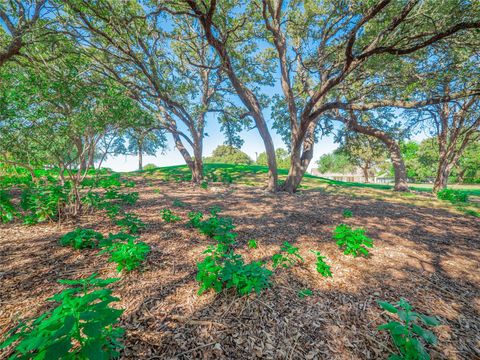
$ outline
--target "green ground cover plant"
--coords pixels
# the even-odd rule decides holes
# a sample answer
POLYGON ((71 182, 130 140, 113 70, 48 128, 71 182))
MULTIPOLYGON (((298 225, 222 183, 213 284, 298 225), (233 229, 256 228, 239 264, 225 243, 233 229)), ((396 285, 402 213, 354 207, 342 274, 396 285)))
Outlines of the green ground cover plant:
POLYGON ((171 223, 177 222, 181 220, 181 217, 178 216, 173 213, 172 210, 168 209, 163 209, 161 213, 161 215, 164 222, 171 223))
POLYGON ((116 225, 117 225, 124 231, 128 232, 132 234, 136 234, 140 231, 146 228, 146 224, 137 216, 133 214, 129 213, 125 213, 124 216, 116 221, 116 225))
POLYGON ((272 256, 273 264, 273 268, 275 269, 279 267, 288 268, 296 264, 304 262, 303 258, 299 252, 299 248, 293 246, 287 242, 284 242, 280 249, 281 252, 272 256))
POLYGON ((27 214, 24 219, 24 223, 29 225, 52 220, 56 220, 60 215, 62 211, 68 203, 71 188, 68 182, 64 185, 50 184, 44 185, 40 184, 36 184, 28 187, 22 192, 20 205, 27 214))
POLYGON ((13 221, 15 217, 18 214, 15 208, 15 207, 11 201, 12 197, 6 190, 0 190, 0 221, 3 223, 7 223, 13 221))
POLYGON ((254 249, 258 248, 258 244, 256 240, 255 239, 252 239, 248 240, 247 244, 248 248, 253 249, 254 249))
POLYGON ((399 321, 393 320, 385 324, 378 326, 378 330, 387 330, 390 334, 398 352, 390 355, 389 360, 429 360, 430 356, 426 350, 423 343, 433 345, 437 343, 437 339, 432 331, 424 328, 423 326, 438 326, 440 323, 438 319, 434 317, 424 315, 413 311, 412 307, 403 297, 397 304, 393 305, 385 301, 379 301, 378 303, 381 308, 392 314, 396 314, 399 321))
POLYGON ((208 254, 203 261, 197 264, 198 270, 196 280, 201 284, 198 293, 200 295, 211 289, 219 292, 225 289, 235 288, 239 295, 247 295, 253 291, 258 294, 271 285, 270 281, 271 271, 266 268, 264 263, 258 262, 245 263, 241 255, 235 254, 233 250, 228 250, 228 246, 220 243, 215 247, 209 246, 203 254, 208 254))
POLYGON ((58 282, 70 287, 48 300, 58 303, 56 307, 44 313, 36 319, 21 323, 7 334, 8 338, 0 345, 0 349, 14 344, 14 352, 10 359, 110 359, 118 357, 123 346, 121 340, 124 330, 116 325, 123 311, 112 308, 110 304, 120 300, 112 295, 112 291, 106 287, 119 279, 99 279, 95 273, 86 279, 78 280, 62 280, 58 282))
POLYGON ((60 241, 60 245, 65 246, 70 246, 75 249, 79 250, 87 248, 95 248, 99 247, 99 244, 104 238, 102 234, 91 229, 78 228, 73 231, 67 233, 61 237, 60 241))
POLYGON ((316 271, 324 277, 333 277, 332 273, 331 272, 331 266, 328 265, 325 261, 326 257, 321 255, 322 254, 318 251, 310 250, 316 257, 316 271))
POLYGON ((362 255, 368 256, 369 252, 367 248, 373 248, 373 240, 366 235, 364 229, 353 229, 349 226, 344 224, 340 224, 334 229, 333 236, 339 248, 343 249, 345 255, 351 255, 355 257, 362 255))
POLYGON ((303 298, 310 296, 314 295, 313 294, 312 290, 308 289, 305 289, 301 290, 297 293, 298 297, 303 298))
POLYGON ((100 254, 107 253, 110 255, 109 262, 115 262, 117 265, 118 272, 125 271, 129 272, 138 268, 145 260, 150 251, 150 248, 145 242, 137 241, 133 238, 130 238, 126 241, 114 241, 111 245, 100 252, 100 254))
POLYGON ((460 190, 451 189, 445 188, 446 189, 442 189, 437 192, 437 198, 441 200, 446 200, 451 202, 452 203, 464 203, 468 202, 468 195, 467 193, 460 190))

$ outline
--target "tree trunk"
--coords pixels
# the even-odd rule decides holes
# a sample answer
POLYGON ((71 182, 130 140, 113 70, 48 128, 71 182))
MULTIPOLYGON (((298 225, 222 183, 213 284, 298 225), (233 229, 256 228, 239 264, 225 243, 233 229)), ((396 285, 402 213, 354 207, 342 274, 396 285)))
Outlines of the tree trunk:
POLYGON ((463 183, 464 181, 464 179, 467 168, 465 168, 461 170, 458 174, 456 180, 457 183, 463 183))
POLYGON ((141 150, 139 148, 138 155, 138 170, 143 170, 143 155, 141 150))
POLYGON ((390 156, 394 170, 395 183, 394 187, 394 191, 398 191, 405 192, 409 191, 407 179, 407 175, 406 171, 405 164, 402 157, 400 148, 397 142, 393 141, 390 143, 386 144, 388 149, 390 153, 390 156))
POLYGON ((297 139, 292 139, 292 148, 290 169, 286 180, 282 190, 291 193, 296 192, 313 157, 315 123, 310 125, 306 135, 304 141, 300 141, 297 139), (300 151, 302 143, 304 146, 300 151))
POLYGON ((143 170, 143 147, 141 142, 139 142, 138 145, 138 170, 143 170))
POLYGON ((367 166, 363 167, 362 168, 363 173, 364 175, 364 181, 365 183, 369 183, 369 175, 368 173, 369 167, 367 166))
MULTIPOLYGON (((180 137, 177 132, 172 132, 172 135, 174 139, 175 145, 181 154, 185 161, 188 167, 192 174, 192 181, 194 181, 194 177, 198 179, 199 173, 197 169, 195 167, 195 160, 193 159, 192 158, 190 154, 183 144, 180 137)), ((203 177, 203 173, 200 173, 202 177, 203 177)), ((203 169, 203 163, 202 165, 202 171, 203 169)), ((199 181, 201 182, 201 177, 199 181)))
POLYGON ((89 149, 88 162, 88 168, 95 168, 94 160, 95 156, 95 145, 93 139, 89 149))
POLYGON ((437 193, 438 191, 446 188, 448 183, 448 178, 450 174, 452 166, 449 165, 446 160, 441 161, 438 168, 436 177, 434 183, 433 189, 433 193, 437 193))
POLYGON ((203 180, 203 168, 202 149, 202 145, 200 144, 196 144, 194 151, 193 167, 191 168, 192 174, 192 182, 196 184, 200 184, 203 180))
POLYGON ((205 31, 205 35, 208 42, 216 51, 222 61, 223 68, 238 96, 247 109, 254 120, 257 128, 264 144, 267 157, 267 163, 269 167, 267 189, 273 192, 277 191, 278 173, 274 147, 272 138, 262 112, 260 103, 254 92, 251 90, 241 81, 233 67, 230 55, 224 43, 217 38, 212 27, 212 23, 207 14, 202 13, 200 9, 193 3, 189 3, 193 11, 199 15, 199 20, 202 26, 205 31))

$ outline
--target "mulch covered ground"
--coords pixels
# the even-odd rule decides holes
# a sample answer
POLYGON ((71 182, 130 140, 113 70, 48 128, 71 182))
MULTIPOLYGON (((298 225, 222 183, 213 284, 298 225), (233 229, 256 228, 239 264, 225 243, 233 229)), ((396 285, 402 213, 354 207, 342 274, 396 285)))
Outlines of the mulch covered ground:
MULTIPOLYGON (((188 185, 140 180, 135 190, 140 192, 139 203, 127 210, 136 213, 149 226, 140 237, 153 248, 143 269, 122 276, 122 280, 114 285, 115 294, 121 298, 118 306, 125 309, 121 323, 126 330, 124 359, 384 359, 393 348, 387 334, 375 329, 389 318, 376 304, 378 299, 396 302, 403 296, 421 313, 438 316, 443 324, 434 329, 440 343, 429 350, 435 359, 480 359, 480 220, 455 214, 443 210, 409 206, 358 197, 334 195, 323 192, 307 192, 296 195, 270 195, 259 189, 236 187, 213 187, 207 190, 193 188, 188 185), (230 291, 219 294, 210 292, 198 297, 198 285, 195 280, 197 262, 203 259, 203 251, 212 241, 185 227, 186 221, 168 225, 161 220, 160 211, 167 206, 186 219, 189 210, 205 211, 215 205, 222 207, 222 216, 231 216, 237 228, 239 252, 248 260, 268 260, 285 240, 298 247, 306 260, 304 265, 275 272, 272 288, 257 296, 239 297, 230 291), (369 258, 355 258, 343 255, 331 238, 333 227, 342 222, 357 227, 364 227, 376 243, 369 258), (325 279, 315 272, 315 260, 309 249, 319 250, 332 266, 333 278, 325 279), (246 242, 253 238, 258 241, 259 249, 246 250, 246 242), (308 287, 314 295, 301 299, 296 293, 308 287), (189 204, 186 208, 173 208, 173 198, 189 204), (354 217, 344 220, 341 213, 347 208, 353 211, 354 217)), ((63 289, 55 280, 84 277, 96 271, 103 277, 116 277, 115 264, 109 264, 105 256, 96 256, 97 250, 76 251, 58 246, 58 237, 78 226, 92 228, 105 234, 118 231, 105 216, 99 213, 84 216, 75 223, 45 224, 29 227, 18 224, 0 225, 0 339, 19 319, 38 315, 52 304, 44 300, 63 289)))

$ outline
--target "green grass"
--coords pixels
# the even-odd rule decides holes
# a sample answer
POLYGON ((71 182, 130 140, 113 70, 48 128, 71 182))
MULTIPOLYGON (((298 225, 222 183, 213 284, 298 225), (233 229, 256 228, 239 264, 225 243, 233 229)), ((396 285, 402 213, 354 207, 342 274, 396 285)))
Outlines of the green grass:
MULTIPOLYGON (((215 174, 228 173, 232 178, 234 183, 255 186, 264 184, 269 168, 265 166, 253 165, 215 164, 204 164, 204 171, 207 178, 215 174)), ((300 187, 302 189, 309 189, 322 188, 329 185, 334 185, 344 187, 350 187, 367 188, 381 190, 392 190, 394 185, 335 181, 306 173, 300 187)), ((136 171, 134 173, 144 173, 147 177, 162 178, 166 180, 185 181, 190 181, 190 171, 186 165, 178 165, 174 166, 162 167, 148 170, 136 171)), ((471 196, 480 196, 480 185, 456 185, 454 184, 449 187, 464 191, 471 196)), ((424 192, 431 192, 432 184, 412 184, 409 189, 424 192)), ((288 169, 279 169, 279 179, 284 180, 288 173, 288 169)))

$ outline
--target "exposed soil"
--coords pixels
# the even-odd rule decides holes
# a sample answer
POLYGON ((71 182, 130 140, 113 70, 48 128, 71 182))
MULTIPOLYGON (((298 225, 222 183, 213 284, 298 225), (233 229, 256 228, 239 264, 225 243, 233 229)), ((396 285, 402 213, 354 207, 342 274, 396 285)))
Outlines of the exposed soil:
MULTIPOLYGON (((125 275, 112 287, 121 300, 117 305, 125 310, 120 323, 126 330, 124 359, 385 359, 393 347, 388 335, 375 329, 389 318, 376 304, 379 299, 395 302, 404 297, 421 313, 438 316, 443 324, 434 329, 440 344, 429 349, 434 359, 480 359, 480 220, 442 210, 321 192, 307 192, 296 195, 270 195, 259 189, 244 187, 212 187, 207 190, 193 188, 188 184, 154 181, 138 180, 139 202, 127 210, 135 213, 149 226, 140 237, 153 248, 143 269, 125 275), (161 220, 160 211, 167 206, 185 219, 189 210, 205 211, 215 205, 221 206, 223 215, 232 217, 238 233, 238 251, 248 260, 268 260, 286 240, 298 247, 306 260, 304 265, 275 272, 272 288, 258 296, 238 297, 232 291, 197 295, 196 262, 204 258, 203 251, 212 241, 185 227, 186 221, 168 225, 161 220), (331 238, 333 228, 341 222, 366 228, 375 245, 368 258, 344 256, 331 238), (326 279, 316 273, 314 257, 310 249, 319 250, 332 266, 333 279, 326 279), (298 291, 307 288, 313 290, 313 295, 302 299, 297 296, 298 291), (246 250, 246 242, 253 238, 258 241, 259 249, 246 250), (173 198, 189 204, 187 208, 173 208, 173 198), (341 213, 347 208, 353 211, 354 217, 344 220, 341 213)), ((96 256, 97 250, 77 251, 57 245, 59 237, 78 226, 89 227, 106 234, 117 231, 106 216, 98 213, 84 216, 75 223, 45 224, 29 227, 18 224, 0 225, 0 340, 19 319, 38 315, 53 304, 44 300, 63 289, 57 279, 85 277, 96 271, 103 277, 118 277, 114 264, 108 263, 105 256, 96 256)))

